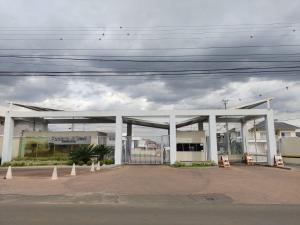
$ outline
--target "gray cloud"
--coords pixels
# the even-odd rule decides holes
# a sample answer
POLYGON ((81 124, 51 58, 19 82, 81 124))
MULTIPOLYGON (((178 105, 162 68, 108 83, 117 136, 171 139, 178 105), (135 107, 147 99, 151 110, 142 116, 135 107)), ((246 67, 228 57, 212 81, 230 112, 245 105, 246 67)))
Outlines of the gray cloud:
MULTIPOLYGON (((293 23, 300 21, 300 16, 298 12, 300 5, 299 1, 276 1, 276 5, 273 0, 255 1, 178 1, 169 0, 153 1, 129 0, 125 2, 121 1, 69 1, 65 0, 49 1, 1 1, 0 6, 0 27, 40 27, 40 29, 52 29, 45 36, 39 35, 1 35, 1 37, 18 38, 63 38, 63 41, 49 40, 25 40, 14 41, 0 40, 0 48, 156 48, 174 48, 179 47, 204 46, 277 45, 282 44, 299 43, 299 23, 291 27, 283 24, 279 29, 261 25, 280 22, 293 23), (152 30, 140 31, 148 27, 166 25, 168 29, 173 26, 182 26, 194 34, 185 35, 183 30, 174 29, 168 33, 180 33, 171 35, 165 35, 152 30), (96 26, 103 26, 107 29, 88 32, 92 35, 65 35, 72 33, 86 33, 82 31, 59 31, 59 28, 71 29, 78 26, 84 29, 96 26), (220 25, 224 24, 258 24, 254 26, 243 26, 239 29, 231 29, 230 26, 214 27, 204 25, 220 25), (183 36, 200 39, 162 39, 183 36), (127 27, 141 27, 136 31, 125 31, 127 27), (192 30, 190 26, 205 26, 198 30, 192 30), (157 38, 162 40, 139 40, 144 37, 149 38, 157 38), (119 31, 111 31, 112 27, 124 27, 119 31), (101 41, 97 39, 104 31, 105 35, 101 41), (112 33, 124 34, 124 36, 113 36, 112 33), (118 39, 120 40, 105 40, 105 38, 118 39), (149 33, 145 37, 140 33, 149 33), (196 32, 207 32, 200 35, 196 32), (125 36, 129 32, 130 38, 125 36), (77 40, 66 40, 72 38, 77 40), (137 40, 127 40, 132 38, 137 40), (96 40, 87 40, 92 38, 96 40)), ((166 106, 191 108, 222 107, 220 100, 227 97, 234 98, 232 103, 239 103, 238 99, 242 98, 241 102, 258 99, 260 93, 271 92, 270 87, 265 81, 284 81, 276 88, 284 90, 285 83, 295 84, 295 88, 299 88, 299 76, 289 77, 284 77, 284 74, 275 73, 271 76, 260 74, 241 74, 237 77, 221 77, 211 73, 210 78, 187 79, 167 79, 163 77, 159 79, 143 78, 129 79, 104 79, 98 78, 74 79, 68 78, 62 79, 44 78, 39 81, 21 78, 0 78, 1 93, 0 98, 2 105, 8 100, 21 101, 40 104, 53 100, 57 103, 61 99, 74 98, 74 92, 84 101, 91 102, 84 107, 91 108, 98 108, 97 97, 101 99, 106 94, 98 90, 99 87, 110 91, 121 98, 129 97, 124 103, 111 97, 111 104, 106 104, 107 108, 117 108, 141 104, 146 107, 155 107, 160 108, 166 106), (239 95, 234 94, 239 88, 231 83, 248 84, 253 88, 249 90, 241 90, 239 95), (71 80, 88 82, 84 85, 75 88, 85 88, 81 91, 73 90, 71 80), (254 82, 252 78, 258 78, 265 87, 253 86, 254 82), (100 86, 93 86, 94 82, 100 86)), ((171 70, 198 69, 205 70, 209 69, 243 67, 262 67, 279 65, 300 65, 298 63, 159 63, 100 62, 92 61, 59 61, 31 59, 6 59, 0 58, 0 64, 1 70, 44 70, 61 71, 99 69, 118 72, 124 70, 171 70)), ((200 55, 240 54, 267 53, 298 53, 298 48, 264 48, 208 49, 168 51, 67 51, 56 51, 12 52, 0 51, 0 54, 58 54, 113 55, 183 55, 187 54, 200 55)), ((271 94, 278 98, 273 106, 280 111, 283 104, 288 108, 292 107, 289 102, 294 101, 299 97, 295 93, 287 95, 282 91, 271 94)), ((198 56, 191 59, 206 60, 229 59, 248 60, 258 60, 263 58, 256 56, 234 57, 198 56)), ((271 55, 269 59, 279 60, 300 59, 300 57, 281 57, 275 58, 271 55)), ((66 108, 74 107, 71 103, 66 108)), ((19 33, 23 31, 15 31, 10 33, 19 33)), ((31 33, 42 33, 38 30, 31 33)), ((1 34, 5 33, 2 29, 1 34)))

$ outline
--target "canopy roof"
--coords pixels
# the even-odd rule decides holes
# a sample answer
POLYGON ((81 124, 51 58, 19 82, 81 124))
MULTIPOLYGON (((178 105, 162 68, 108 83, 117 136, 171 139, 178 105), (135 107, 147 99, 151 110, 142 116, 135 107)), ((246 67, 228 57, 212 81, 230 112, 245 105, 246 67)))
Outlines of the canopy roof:
MULTIPOLYGON (((59 124, 82 123, 115 123, 115 117, 98 117, 96 118, 92 117, 70 118, 44 118, 45 123, 52 124, 59 124)), ((169 129, 169 124, 166 122, 156 122, 138 118, 128 117, 123 117, 123 122, 127 124, 139 125, 140 126, 150 127, 164 129, 169 129)), ((176 127, 178 128, 197 123, 207 121, 208 117, 202 116, 198 116, 187 120, 176 123, 176 127)), ((11 103, 16 106, 36 111, 64 111, 64 110, 49 108, 36 106, 17 103, 11 103)), ((252 118, 248 116, 235 116, 229 117, 219 116, 217 118, 217 122, 222 122, 226 121, 231 122, 238 122, 242 120, 248 120, 252 118)), ((266 103, 271 100, 270 98, 254 102, 244 105, 233 108, 235 109, 251 109, 266 103)), ((0 116, 1 118, 1 113, 0 116)), ((21 119, 23 118, 18 118, 21 119)))

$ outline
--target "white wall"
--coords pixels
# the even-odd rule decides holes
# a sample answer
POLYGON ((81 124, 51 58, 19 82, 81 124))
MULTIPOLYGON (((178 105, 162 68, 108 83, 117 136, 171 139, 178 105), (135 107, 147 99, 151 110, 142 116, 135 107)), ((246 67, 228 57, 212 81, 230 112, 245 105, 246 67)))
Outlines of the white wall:
POLYGON ((183 161, 187 162, 196 161, 206 161, 207 159, 206 139, 205 132, 203 131, 177 131, 176 134, 176 142, 179 143, 203 143, 204 151, 198 152, 191 152, 177 151, 176 153, 177 161, 183 161))
MULTIPOLYGON (((20 137, 13 137, 13 147, 12 158, 17 158, 19 155, 19 151, 20 137)), ((1 136, 0 134, 0 159, 2 155, 3 137, 2 134, 1 136)))
POLYGON ((280 153, 284 156, 299 156, 300 158, 300 137, 286 137, 288 138, 283 138, 279 140, 279 145, 280 153))
MULTIPOLYGON (((18 136, 22 136, 22 133, 26 131, 33 131, 35 126, 35 131, 47 131, 47 124, 43 123, 40 121, 36 121, 34 126, 34 123, 30 121, 27 121, 15 120, 14 125, 14 130, 13 135, 18 136)), ((3 135, 4 129, 4 125, 1 125, 0 123, 0 135, 3 135)))

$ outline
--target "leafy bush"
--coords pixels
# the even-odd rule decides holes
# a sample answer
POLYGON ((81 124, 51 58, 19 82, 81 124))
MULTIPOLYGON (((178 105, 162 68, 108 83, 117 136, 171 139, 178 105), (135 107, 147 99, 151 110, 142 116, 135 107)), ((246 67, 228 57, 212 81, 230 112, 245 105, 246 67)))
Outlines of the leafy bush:
POLYGON ((69 161, 60 161, 50 160, 46 161, 28 160, 22 160, 24 161, 16 160, 12 160, 14 161, 6 162, 1 166, 4 167, 11 166, 15 167, 20 166, 36 166, 53 165, 68 165, 69 161))
POLYGON ((84 161, 79 161, 78 164, 79 165, 81 166, 85 164, 84 161))
MULTIPOLYGON (((90 162, 93 156, 95 156, 97 157, 97 161, 103 161, 105 156, 112 154, 113 150, 113 148, 108 146, 102 145, 80 145, 79 147, 70 152, 69 158, 74 162, 74 163, 79 164, 80 161, 83 161, 85 165, 86 164, 91 165, 92 162, 90 162)), ((112 160, 108 161, 107 160, 107 164, 111 164, 112 162, 112 160)))
POLYGON ((113 164, 114 164, 114 160, 108 159, 106 160, 104 160, 103 163, 104 164, 108 165, 113 164))
POLYGON ((79 145, 78 148, 77 148, 70 152, 69 156, 72 161, 77 164, 82 161, 85 165, 90 160, 93 154, 93 150, 94 146, 92 145, 79 145))
POLYGON ((197 162, 190 164, 186 164, 182 162, 178 162, 178 161, 174 163, 173 166, 176 167, 205 167, 216 166, 216 165, 213 161, 209 161, 197 162))
POLYGON ((13 160, 15 161, 67 161, 69 158, 66 156, 55 156, 53 157, 18 157, 13 160))
POLYGON ((68 160, 66 164, 69 165, 73 165, 73 161, 72 160, 68 160))
POLYGON ((93 154, 97 156, 97 161, 103 161, 105 156, 112 154, 113 150, 113 148, 109 146, 101 145, 95 145, 93 148, 93 154))
POLYGON ((183 167, 186 165, 184 163, 177 161, 172 165, 175 167, 183 167))
POLYGON ((214 162, 210 161, 206 161, 204 162, 192 163, 192 167, 203 167, 216 166, 216 164, 214 162))
POLYGON ((7 167, 11 165, 11 162, 6 162, 1 165, 3 167, 7 167))

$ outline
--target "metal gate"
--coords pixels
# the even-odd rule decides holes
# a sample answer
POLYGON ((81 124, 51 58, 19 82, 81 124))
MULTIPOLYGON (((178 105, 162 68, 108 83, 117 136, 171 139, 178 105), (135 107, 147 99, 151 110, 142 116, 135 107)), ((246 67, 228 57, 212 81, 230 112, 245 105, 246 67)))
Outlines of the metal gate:
POLYGON ((170 155, 169 146, 169 136, 143 137, 134 137, 128 136, 123 138, 123 152, 122 157, 123 163, 128 164, 166 164, 170 162, 169 155, 170 155))

